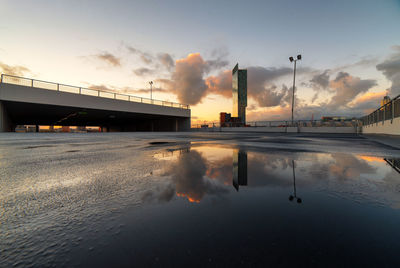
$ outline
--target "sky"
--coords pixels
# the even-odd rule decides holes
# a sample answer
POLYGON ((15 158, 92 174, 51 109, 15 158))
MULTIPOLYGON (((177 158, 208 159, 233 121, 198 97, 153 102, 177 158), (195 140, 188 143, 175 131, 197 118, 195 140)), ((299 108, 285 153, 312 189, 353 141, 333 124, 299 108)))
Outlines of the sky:
POLYGON ((389 0, 371 1, 298 1, 294 0, 268 1, 216 1, 174 1, 77 1, 18 1, 0 0, 2 14, 0 18, 0 72, 77 86, 114 91, 150 98, 150 81, 154 81, 152 98, 189 104, 192 110, 192 123, 218 121, 220 112, 232 112, 231 71, 237 62, 240 68, 248 69, 248 98, 247 121, 286 120, 290 118, 293 75, 293 65, 287 58, 302 54, 302 60, 297 63, 295 110, 295 119, 308 119, 334 115, 352 117, 362 116, 378 108, 380 100, 386 95, 394 97, 400 94, 400 1, 389 0))

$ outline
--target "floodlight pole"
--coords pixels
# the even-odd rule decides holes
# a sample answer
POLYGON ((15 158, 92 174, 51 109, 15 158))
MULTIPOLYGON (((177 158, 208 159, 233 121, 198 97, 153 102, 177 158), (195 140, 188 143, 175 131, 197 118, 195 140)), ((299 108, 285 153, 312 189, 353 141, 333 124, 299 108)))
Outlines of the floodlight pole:
POLYGON ((293 85, 293 89, 292 102, 291 119, 292 123, 292 127, 293 127, 294 121, 294 105, 295 89, 295 82, 296 70, 296 66, 297 60, 298 59, 294 60, 294 68, 293 85))
POLYGON ((150 98, 152 101, 152 89, 153 81, 150 81, 149 84, 150 84, 151 94, 151 98, 150 98))
POLYGON ((294 105, 295 89, 295 82, 296 70, 296 66, 297 60, 301 60, 301 56, 299 53, 296 58, 292 57, 289 57, 290 62, 293 62, 294 60, 294 68, 293 83, 293 87, 292 104, 292 112, 291 116, 292 126, 294 125, 294 105))

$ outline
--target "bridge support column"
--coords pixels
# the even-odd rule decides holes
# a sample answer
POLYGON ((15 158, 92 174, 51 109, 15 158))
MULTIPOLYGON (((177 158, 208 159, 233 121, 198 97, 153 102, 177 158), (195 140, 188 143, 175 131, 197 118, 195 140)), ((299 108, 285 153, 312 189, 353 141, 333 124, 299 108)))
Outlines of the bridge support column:
POLYGON ((6 108, 3 102, 1 100, 0 102, 0 132, 10 132, 14 131, 12 122, 9 116, 8 115, 6 108))
POLYGON ((191 121, 190 117, 188 118, 184 118, 179 120, 179 124, 178 131, 190 131, 191 127, 191 121))

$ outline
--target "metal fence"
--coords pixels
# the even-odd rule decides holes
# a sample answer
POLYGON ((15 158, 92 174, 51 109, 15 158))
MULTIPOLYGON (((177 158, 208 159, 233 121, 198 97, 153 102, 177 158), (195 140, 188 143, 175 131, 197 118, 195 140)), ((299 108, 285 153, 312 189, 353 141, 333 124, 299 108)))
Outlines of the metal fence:
POLYGON ((57 83, 27 78, 4 74, 1 74, 1 78, 0 83, 12 84, 30 87, 34 87, 44 89, 56 91, 65 92, 84 95, 94 96, 113 99, 134 102, 144 103, 163 106, 185 109, 190 109, 190 106, 178 103, 140 97, 126 94, 122 94, 114 92, 86 88, 73 86, 57 83))
POLYGON ((373 112, 361 118, 361 121, 364 126, 369 125, 388 120, 392 120, 395 118, 400 117, 400 95, 399 95, 393 99, 373 112))
MULTIPOLYGON (((245 127, 255 128, 260 127, 282 128, 291 127, 355 127, 359 125, 359 120, 355 119, 350 120, 343 120, 339 121, 331 120, 328 121, 324 120, 297 120, 292 123, 292 121, 257 121, 247 122, 245 127)), ((213 121, 215 122, 205 122, 201 124, 192 124, 192 128, 221 128, 220 122, 213 121)), ((235 127, 235 123, 229 124, 231 123, 225 123, 223 127, 235 127)))

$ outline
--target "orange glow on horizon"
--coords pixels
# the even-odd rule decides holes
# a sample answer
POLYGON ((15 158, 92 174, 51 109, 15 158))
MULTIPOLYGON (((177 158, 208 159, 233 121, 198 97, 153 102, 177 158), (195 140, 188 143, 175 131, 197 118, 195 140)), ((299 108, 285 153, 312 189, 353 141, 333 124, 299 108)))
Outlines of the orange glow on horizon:
POLYGON ((364 160, 368 162, 383 162, 384 164, 385 160, 383 159, 378 157, 370 156, 362 155, 357 157, 359 157, 359 158, 364 160))

